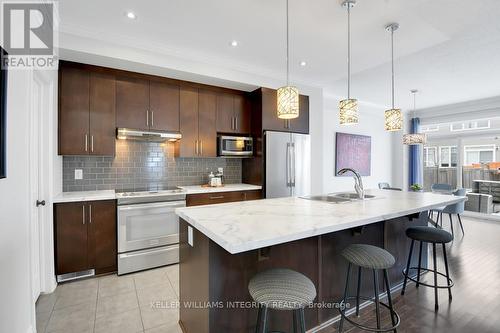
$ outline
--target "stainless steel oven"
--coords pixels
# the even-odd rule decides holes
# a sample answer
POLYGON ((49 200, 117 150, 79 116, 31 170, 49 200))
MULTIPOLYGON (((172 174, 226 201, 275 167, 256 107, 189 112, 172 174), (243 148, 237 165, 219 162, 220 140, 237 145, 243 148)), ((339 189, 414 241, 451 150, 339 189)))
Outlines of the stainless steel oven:
POLYGON ((174 210, 179 207, 185 207, 185 193, 172 193, 168 191, 161 192, 133 193, 124 194, 118 198, 118 275, 146 269, 179 262, 179 220, 174 210))
POLYGON ((251 157, 253 154, 253 137, 233 136, 222 136, 218 136, 218 156, 248 157, 251 157))

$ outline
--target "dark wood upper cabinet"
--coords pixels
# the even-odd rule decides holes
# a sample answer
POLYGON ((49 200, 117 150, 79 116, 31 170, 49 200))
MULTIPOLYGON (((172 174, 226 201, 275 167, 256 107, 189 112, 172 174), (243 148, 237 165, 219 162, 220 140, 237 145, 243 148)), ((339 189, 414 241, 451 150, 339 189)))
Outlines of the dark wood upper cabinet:
POLYGON ((235 123, 236 133, 247 134, 251 132, 251 108, 249 99, 244 96, 240 95, 234 95, 234 109, 235 123))
POLYGON ((204 90, 199 90, 198 123, 198 130, 199 150, 198 154, 203 157, 217 157, 217 147, 216 114, 217 97, 215 93, 204 90))
POLYGON ((106 200, 105 201, 62 203, 55 204, 55 237, 56 271, 57 275, 94 269, 96 274, 117 271, 117 241, 116 218, 116 200, 106 200))
POLYGON ((56 260, 57 275, 86 270, 88 269, 88 250, 87 252, 88 240, 86 214, 87 214, 85 204, 81 202, 74 203, 56 204, 55 208, 56 260))
POLYGON ((114 76, 100 73, 90 73, 90 146, 89 153, 92 155, 115 155, 115 91, 116 89, 114 76))
POLYGON ((59 155, 84 155, 88 154, 89 126, 89 72, 75 68, 61 67, 59 74, 59 102, 58 151, 59 155))
POLYGON ((150 101, 149 99, 150 106, 149 108, 151 113, 150 128, 154 130, 174 131, 175 132, 179 131, 179 102, 180 95, 179 90, 179 86, 170 85, 162 82, 150 81, 150 101))
POLYGON ((294 119, 289 120, 289 131, 296 133, 309 134, 309 96, 299 95, 299 117, 294 119))
POLYGON ((224 93, 217 94, 217 132, 223 133, 246 134, 250 133, 250 107, 248 99, 243 95, 224 93))
POLYGON ((232 133, 234 130, 234 100, 233 95, 229 94, 222 93, 217 95, 217 121, 216 119, 217 127, 217 132, 228 133, 232 133))
POLYGON ((98 274, 109 272, 117 271, 117 244, 116 203, 113 199, 108 201, 96 201, 87 203, 88 211, 88 221, 89 259, 89 266, 95 269, 97 275, 98 274))
POLYGON ((116 82, 116 126, 122 128, 126 128, 148 130, 150 126, 149 101, 150 96, 149 91, 149 80, 127 77, 117 77, 116 82))
POLYGON ((94 73, 78 68, 74 68, 62 65, 60 70, 59 111, 59 155, 115 155, 115 80, 113 75, 100 73, 94 73))
POLYGON ((179 148, 179 153, 180 157, 189 157, 198 156, 198 89, 187 87, 181 87, 180 92, 180 130, 182 134, 182 139, 178 142, 179 148))

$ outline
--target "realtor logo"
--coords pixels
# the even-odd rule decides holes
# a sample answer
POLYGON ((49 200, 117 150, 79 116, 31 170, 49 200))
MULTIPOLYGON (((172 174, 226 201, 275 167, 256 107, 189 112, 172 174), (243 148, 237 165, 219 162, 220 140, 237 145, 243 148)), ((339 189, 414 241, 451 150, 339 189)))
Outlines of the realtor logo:
POLYGON ((3 33, 4 47, 10 55, 53 55, 53 3, 3 3, 3 33))

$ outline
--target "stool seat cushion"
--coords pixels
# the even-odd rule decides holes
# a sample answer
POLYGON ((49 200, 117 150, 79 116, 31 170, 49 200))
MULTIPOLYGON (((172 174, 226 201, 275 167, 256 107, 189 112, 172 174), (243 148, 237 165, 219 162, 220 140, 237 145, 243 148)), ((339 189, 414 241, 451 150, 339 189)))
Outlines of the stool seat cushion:
POLYGON ((293 310, 303 308, 313 302, 316 297, 316 289, 311 280, 301 273, 288 269, 270 269, 259 273, 252 278, 249 283, 248 288, 250 294, 255 301, 269 308, 277 310, 293 310))
POLYGON ((372 269, 386 269, 392 267, 395 263, 395 259, 393 255, 384 249, 376 246, 365 244, 353 244, 345 248, 342 252, 342 256, 351 263, 360 267, 372 269))
POLYGON ((406 235, 410 238, 419 241, 427 242, 432 243, 447 243, 452 242, 453 238, 452 234, 444 230, 433 227, 425 226, 417 226, 415 227, 409 227, 406 231, 406 235))

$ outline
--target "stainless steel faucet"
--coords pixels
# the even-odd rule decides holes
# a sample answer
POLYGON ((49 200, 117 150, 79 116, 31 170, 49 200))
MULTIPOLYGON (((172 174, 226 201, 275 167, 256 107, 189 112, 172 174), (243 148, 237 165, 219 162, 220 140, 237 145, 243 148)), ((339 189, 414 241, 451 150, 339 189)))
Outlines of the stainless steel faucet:
POLYGON ((349 168, 344 168, 338 171, 338 175, 342 175, 346 173, 346 172, 350 172, 353 173, 353 177, 355 181, 355 190, 358 195, 359 199, 364 199, 364 189, 361 176, 356 170, 349 168))

